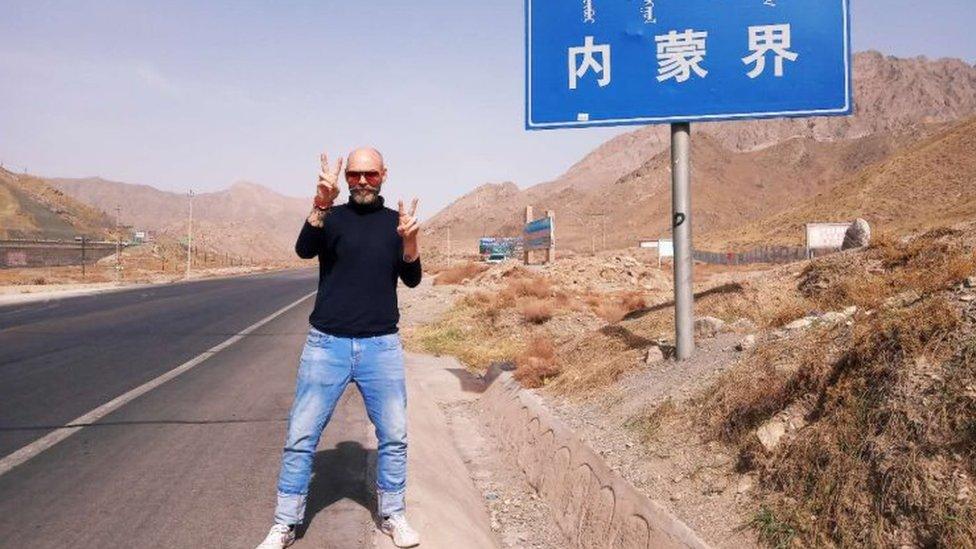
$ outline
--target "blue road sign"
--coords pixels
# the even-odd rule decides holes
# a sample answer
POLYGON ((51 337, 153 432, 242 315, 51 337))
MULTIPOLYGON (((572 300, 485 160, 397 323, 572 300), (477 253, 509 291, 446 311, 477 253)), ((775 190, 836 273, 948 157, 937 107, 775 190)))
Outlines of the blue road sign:
POLYGON ((526 0, 526 128, 531 129, 681 122, 776 117, 843 115, 852 113, 849 23, 849 0, 526 0))

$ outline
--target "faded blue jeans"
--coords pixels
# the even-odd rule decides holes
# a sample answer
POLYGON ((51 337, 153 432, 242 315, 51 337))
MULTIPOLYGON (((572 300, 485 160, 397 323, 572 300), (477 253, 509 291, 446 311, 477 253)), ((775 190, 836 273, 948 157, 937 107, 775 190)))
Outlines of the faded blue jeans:
POLYGON ((356 384, 363 398, 368 416, 373 424, 378 442, 377 482, 378 513, 383 517, 404 512, 407 459, 406 395, 402 346, 397 334, 365 338, 348 338, 329 335, 311 327, 300 360, 295 397, 290 413, 287 436, 277 487, 276 524, 295 525, 303 521, 314 457, 320 437, 347 385, 351 382, 356 384))

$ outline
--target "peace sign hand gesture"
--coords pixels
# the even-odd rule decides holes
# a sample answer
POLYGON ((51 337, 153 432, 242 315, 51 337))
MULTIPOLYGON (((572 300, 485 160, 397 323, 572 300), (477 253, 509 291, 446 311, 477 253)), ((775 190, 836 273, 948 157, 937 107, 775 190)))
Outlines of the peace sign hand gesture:
POLYGON ((339 190, 338 179, 342 169, 343 161, 341 155, 334 170, 330 170, 327 154, 323 152, 320 156, 321 165, 318 177, 317 191, 315 203, 318 208, 324 209, 330 207, 335 199, 339 194, 339 190))
POLYGON ((419 225, 417 218, 415 216, 419 199, 413 198, 409 211, 405 209, 403 201, 401 199, 398 206, 399 220, 397 230, 398 234, 403 238, 404 250, 404 260, 408 262, 414 262, 419 256, 419 247, 418 243, 419 225))

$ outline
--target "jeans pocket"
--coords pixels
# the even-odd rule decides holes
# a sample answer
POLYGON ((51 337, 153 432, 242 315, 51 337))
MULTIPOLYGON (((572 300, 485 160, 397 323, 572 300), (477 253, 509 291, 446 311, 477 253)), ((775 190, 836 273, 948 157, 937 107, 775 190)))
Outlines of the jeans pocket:
POLYGON ((326 334, 314 328, 311 328, 307 337, 306 344, 313 347, 325 348, 327 344, 335 337, 328 334, 326 334))
POLYGON ((402 346, 400 338, 397 333, 375 337, 374 342, 377 348, 381 350, 401 350, 402 346))

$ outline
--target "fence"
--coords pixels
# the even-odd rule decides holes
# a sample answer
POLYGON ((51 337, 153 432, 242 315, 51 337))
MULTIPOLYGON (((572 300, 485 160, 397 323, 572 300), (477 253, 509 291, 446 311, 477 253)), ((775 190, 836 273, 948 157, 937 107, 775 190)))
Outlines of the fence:
POLYGON ((105 257, 115 253, 117 243, 104 241, 83 241, 31 240, 0 239, 0 268, 37 267, 47 267, 92 264, 105 257))
POLYGON ((836 249, 826 249, 808 250, 804 247, 770 246, 755 249, 744 252, 714 252, 698 250, 693 251, 694 260, 710 264, 735 265, 762 263, 789 263, 836 252, 836 249))

